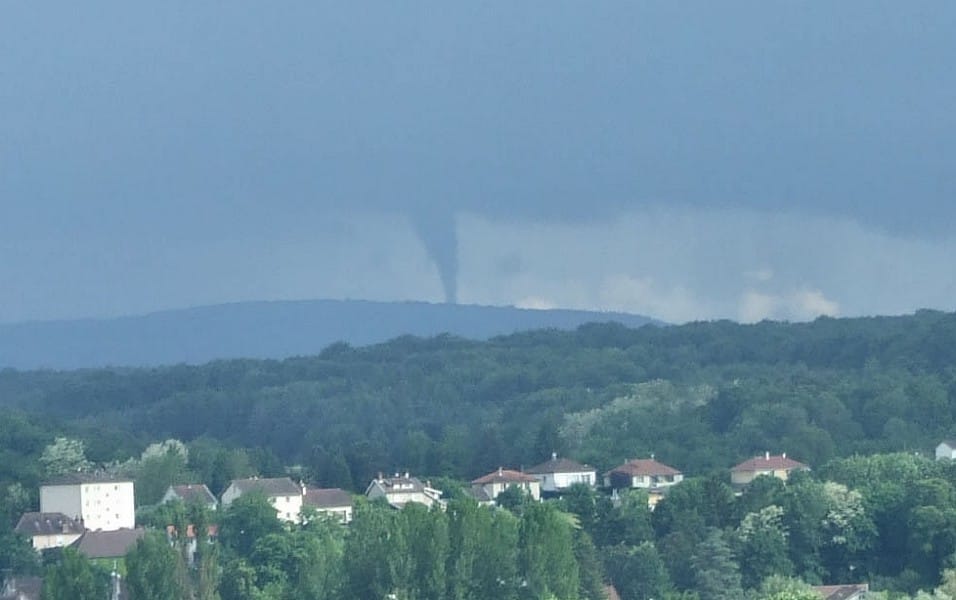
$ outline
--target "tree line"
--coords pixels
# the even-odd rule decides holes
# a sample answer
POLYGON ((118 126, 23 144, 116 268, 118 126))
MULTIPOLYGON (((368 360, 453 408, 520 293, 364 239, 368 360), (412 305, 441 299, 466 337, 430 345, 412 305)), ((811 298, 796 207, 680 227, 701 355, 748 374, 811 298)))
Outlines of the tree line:
MULTIPOLYGON (((111 368, 64 372, 0 370, 0 515, 10 528, 20 513, 36 505, 36 488, 50 469, 42 455, 59 437, 83 441, 84 460, 119 470, 137 481, 137 504, 154 504, 168 484, 204 481, 218 493, 235 477, 293 474, 315 485, 361 491, 378 471, 408 470, 436 481, 465 481, 501 466, 530 466, 557 452, 606 470, 630 458, 653 454, 690 477, 685 489, 707 489, 709 499, 725 498, 727 468, 763 451, 784 452, 812 466, 811 484, 797 480, 758 503, 750 490, 723 509, 705 502, 671 521, 703 523, 694 534, 665 520, 688 492, 676 492, 649 517, 650 529, 623 542, 589 525, 594 519, 569 508, 593 542, 606 577, 650 563, 651 547, 664 562, 668 590, 695 590, 693 551, 716 530, 737 563, 743 586, 757 590, 769 574, 796 577, 812 582, 866 575, 881 587, 908 593, 941 585, 951 557, 949 471, 917 457, 956 432, 956 314, 923 311, 903 318, 821 319, 807 324, 719 322, 631 329, 613 324, 591 324, 572 332, 534 331, 478 342, 443 336, 426 339, 407 337, 360 349, 337 343, 316 356, 277 361, 237 360, 146 369, 111 368), (844 545, 823 542, 832 533, 815 525, 839 499, 857 498, 872 526, 844 545), (911 457, 891 469, 905 485, 887 475, 879 487, 847 467, 865 456, 911 457), (158 440, 181 440, 181 446, 162 447, 158 440)), ((640 518, 611 530, 632 530, 640 518)))

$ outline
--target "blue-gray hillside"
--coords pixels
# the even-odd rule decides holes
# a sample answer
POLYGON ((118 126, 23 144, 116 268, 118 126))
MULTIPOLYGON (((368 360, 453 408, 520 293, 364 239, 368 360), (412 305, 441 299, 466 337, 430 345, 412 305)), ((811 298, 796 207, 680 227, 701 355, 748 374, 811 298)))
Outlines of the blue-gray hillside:
POLYGON ((147 366, 184 363, 195 364, 222 358, 279 358, 316 353, 333 342, 344 341, 353 345, 373 344, 406 334, 428 336, 445 333, 472 339, 483 339, 522 330, 544 328, 571 329, 588 322, 617 322, 633 327, 657 322, 640 315, 569 310, 534 310, 518 308, 412 302, 380 302, 349 300, 317 300, 305 301, 246 302, 167 311, 115 319, 36 322, 0 325, 0 367, 68 369, 107 366, 147 366))

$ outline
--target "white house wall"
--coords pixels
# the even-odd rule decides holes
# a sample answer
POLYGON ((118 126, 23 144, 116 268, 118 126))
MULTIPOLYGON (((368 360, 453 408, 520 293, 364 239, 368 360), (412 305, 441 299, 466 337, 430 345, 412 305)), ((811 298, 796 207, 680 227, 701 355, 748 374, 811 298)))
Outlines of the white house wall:
POLYGON ((135 511, 134 486, 132 482, 100 482, 82 484, 81 496, 83 505, 82 510, 83 526, 90 530, 97 530, 110 531, 121 529, 133 529, 135 525, 135 511))

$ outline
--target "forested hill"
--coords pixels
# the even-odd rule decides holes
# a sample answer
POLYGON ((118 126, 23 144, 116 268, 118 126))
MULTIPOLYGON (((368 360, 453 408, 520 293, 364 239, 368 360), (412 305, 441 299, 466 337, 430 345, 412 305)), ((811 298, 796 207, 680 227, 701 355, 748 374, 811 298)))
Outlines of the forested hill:
POLYGON ((632 314, 563 310, 539 310, 489 306, 347 300, 314 300, 306 301, 247 302, 168 311, 123 318, 0 324, 0 366, 23 369, 44 368, 65 369, 107 366, 148 366, 185 363, 196 364, 217 359, 240 358, 279 358, 316 353, 329 344, 342 341, 355 345, 378 343, 402 335, 430 336, 445 333, 478 340, 522 330, 541 328, 572 329, 586 322, 618 322, 635 328, 654 321, 647 317, 632 314))
MULTIPOLYGON (((65 372, 0 370, 0 450, 3 454, 1 477, 35 481, 36 453, 58 433, 86 441, 91 460, 104 462, 137 454, 150 442, 173 437, 206 448, 241 449, 259 473, 280 472, 283 465, 300 464, 315 482, 360 490, 377 471, 396 469, 468 480, 500 465, 535 465, 555 451, 607 470, 626 459, 651 454, 691 475, 724 469, 756 453, 783 451, 813 466, 852 453, 931 449, 939 439, 956 435, 956 314, 925 311, 909 317, 819 320, 805 324, 762 323, 748 326, 722 322, 630 329, 618 324, 588 324, 573 331, 537 330, 477 342, 444 335, 431 338, 402 337, 382 344, 359 348, 335 343, 316 356, 274 360, 236 360, 145 369, 96 369, 65 372)), ((221 457, 216 477, 227 478, 230 473, 221 457)), ((206 477, 205 467, 195 466, 198 478, 206 477)))

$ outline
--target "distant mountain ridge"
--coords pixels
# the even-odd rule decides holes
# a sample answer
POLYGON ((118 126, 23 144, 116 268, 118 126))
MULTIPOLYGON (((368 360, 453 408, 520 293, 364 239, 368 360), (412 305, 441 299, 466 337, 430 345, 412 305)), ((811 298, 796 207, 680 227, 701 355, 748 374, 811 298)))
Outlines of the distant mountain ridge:
POLYGON ((196 364, 217 359, 242 358, 279 358, 317 353, 330 344, 341 341, 354 345, 373 344, 403 335, 429 336, 446 333, 471 339, 484 339, 523 330, 544 328, 573 329, 584 323, 613 321, 632 327, 662 323, 648 317, 624 313, 557 309, 539 310, 513 307, 353 300, 307 300, 246 302, 162 311, 144 315, 104 319, 88 319, 0 324, 0 368, 33 369, 41 368, 66 369, 111 366, 152 366, 183 363, 196 364))

